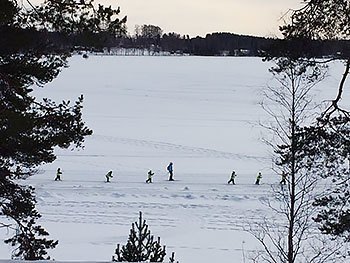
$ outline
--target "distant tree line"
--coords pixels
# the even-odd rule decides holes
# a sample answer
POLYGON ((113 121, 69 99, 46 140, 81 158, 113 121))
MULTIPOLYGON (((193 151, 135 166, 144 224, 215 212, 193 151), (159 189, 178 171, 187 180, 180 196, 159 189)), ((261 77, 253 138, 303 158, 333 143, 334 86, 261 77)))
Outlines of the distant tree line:
MULTIPOLYGON (((57 48, 62 50, 85 49, 100 51, 104 49, 110 50, 118 48, 133 49, 142 49, 152 51, 153 53, 162 52, 168 52, 171 54, 184 54, 200 56, 259 56, 264 57, 268 55, 279 56, 285 54, 286 50, 289 54, 297 53, 299 56, 301 51, 305 49, 305 56, 320 57, 335 57, 340 58, 348 56, 350 48, 350 40, 310 40, 310 38, 289 40, 285 39, 269 38, 235 34, 220 32, 208 34, 204 37, 191 37, 188 35, 181 35, 175 32, 165 33, 159 26, 151 25, 135 26, 135 31, 133 35, 126 34, 126 31, 121 31, 114 35, 103 32, 82 31, 67 35, 63 32, 32 32, 28 29, 24 32, 20 32, 24 40, 16 42, 20 45, 27 43, 35 44, 35 38, 38 41, 44 37, 55 43, 57 48), (43 34, 44 36, 38 38, 38 34, 43 34)), ((0 49, 6 50, 10 42, 13 46, 13 38, 18 39, 18 32, 4 28, 0 32, 0 37, 4 40, 0 42, 0 49)))
POLYGON ((162 30, 158 27, 152 34, 136 34, 133 36, 121 36, 109 42, 112 45, 109 47, 138 48, 152 49, 155 51, 163 51, 173 53, 185 54, 201 56, 265 56, 269 54, 280 52, 282 45, 284 50, 291 50, 298 49, 298 52, 303 49, 307 49, 308 53, 312 50, 317 57, 337 56, 338 57, 349 52, 350 42, 346 40, 325 40, 321 41, 317 40, 306 40, 300 39, 292 42, 285 40, 274 38, 270 38, 242 35, 231 33, 226 33, 220 32, 208 34, 204 37, 196 37, 192 38, 188 35, 181 35, 174 32, 162 34, 162 30))

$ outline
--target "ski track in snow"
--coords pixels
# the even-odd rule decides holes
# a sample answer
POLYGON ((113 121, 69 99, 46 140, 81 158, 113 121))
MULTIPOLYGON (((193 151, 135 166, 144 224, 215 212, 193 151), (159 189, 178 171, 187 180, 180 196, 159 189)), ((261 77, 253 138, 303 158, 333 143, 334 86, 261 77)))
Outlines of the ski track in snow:
POLYGON ((176 144, 171 143, 142 140, 127 138, 119 138, 114 136, 94 135, 92 137, 93 140, 106 142, 111 143, 120 143, 128 145, 138 146, 160 150, 173 151, 178 153, 182 153, 187 154, 192 157, 200 156, 216 158, 232 159, 236 159, 240 160, 245 159, 260 161, 266 161, 267 159, 266 157, 256 156, 252 156, 241 154, 235 154, 235 153, 219 151, 211 149, 207 149, 198 147, 193 147, 176 144))
POLYGON ((73 186, 68 182, 55 183, 50 182, 37 186, 39 206, 46 220, 50 222, 79 223, 107 224, 116 225, 128 225, 135 220, 135 211, 147 211, 154 215, 147 218, 149 222, 161 227, 175 227, 182 223, 180 218, 173 217, 171 213, 182 214, 189 214, 191 218, 200 219, 200 225, 201 229, 222 230, 238 230, 248 226, 253 222, 260 221, 265 213, 263 207, 257 208, 256 202, 265 198, 269 185, 249 187, 256 193, 242 193, 242 185, 217 185, 217 188, 203 189, 203 185, 194 184, 196 189, 189 188, 190 183, 176 182, 176 186, 172 185, 167 186, 163 182, 150 185, 138 183, 132 188, 128 182, 128 187, 123 186, 123 182, 115 182, 112 186, 104 187, 95 187, 93 182, 80 182, 75 181, 73 186), (251 208, 247 207, 239 207, 242 202, 254 204, 251 208), (142 189, 150 186, 152 189, 142 189), (257 191, 257 187, 264 188, 257 191))
MULTIPOLYGON (((223 159, 236 160, 247 160, 256 161, 260 162, 270 160, 266 157, 260 156, 255 156, 244 154, 239 154, 230 152, 226 152, 198 147, 185 146, 183 145, 164 142, 160 142, 143 140, 127 138, 119 138, 114 136, 98 135, 93 135, 88 139, 98 142, 110 143, 115 144, 124 144, 124 145, 141 147, 149 149, 161 150, 176 153, 171 156, 178 155, 185 156, 189 158, 204 157, 223 159)), ((73 152, 68 154, 59 154, 59 156, 65 156, 88 157, 103 157, 106 155, 92 154, 78 154, 73 152)), ((118 155, 112 155, 108 155, 108 157, 118 157, 118 155)))
MULTIPOLYGON (((87 241, 89 245, 95 246, 97 250, 102 246, 113 248, 118 241, 124 243, 132 222, 136 221, 138 217, 138 211, 143 211, 144 217, 155 235, 161 236, 163 241, 171 251, 176 251, 178 257, 186 262, 186 253, 194 254, 206 252, 221 255, 236 253, 240 257, 244 238, 236 235, 248 229, 255 229, 258 223, 270 216, 261 202, 265 200, 271 189, 271 184, 253 185, 242 177, 240 184, 234 185, 229 185, 222 183, 210 183, 206 182, 196 183, 196 176, 191 175, 185 179, 173 182, 163 181, 157 181, 152 184, 146 184, 142 182, 135 182, 133 176, 125 176, 120 182, 118 177, 108 184, 100 181, 89 181, 79 180, 80 177, 57 182, 47 179, 48 171, 43 171, 41 175, 31 178, 31 183, 37 188, 38 202, 38 209, 42 212, 44 224, 51 224, 62 227, 73 224, 93 229, 98 232, 104 226, 113 231, 111 239, 93 240, 87 241), (233 240, 226 244, 214 244, 217 242, 202 242, 202 239, 210 238, 213 233, 218 237, 223 233, 233 240), (181 235, 179 241, 173 239, 171 235, 181 235), (198 241, 193 243, 193 238, 198 241), (207 238, 204 233, 208 233, 207 238)), ((68 259, 60 251, 56 259, 68 259)), ((247 246, 246 252, 255 250, 254 246, 247 246)), ((105 257, 97 257, 103 261, 105 257)), ((107 233, 101 232, 102 237, 107 233)), ((109 250, 110 256, 113 250, 109 250)))

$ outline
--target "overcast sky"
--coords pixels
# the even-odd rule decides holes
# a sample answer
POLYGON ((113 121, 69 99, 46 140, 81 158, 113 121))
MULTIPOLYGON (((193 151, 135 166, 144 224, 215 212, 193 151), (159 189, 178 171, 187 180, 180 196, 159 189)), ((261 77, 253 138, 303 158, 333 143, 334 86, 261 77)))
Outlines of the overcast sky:
MULTIPOLYGON (((292 8, 300 7, 302 0, 117 0, 116 5, 121 7, 122 15, 128 15, 128 31, 133 34, 135 25, 149 24, 156 25, 162 28, 164 33, 171 32, 176 32, 182 34, 188 34, 193 37, 198 35, 204 37, 206 33, 217 32, 229 32, 241 34, 264 36, 274 36, 278 35, 278 25, 282 23, 280 19, 285 12, 292 8)), ((101 0, 105 3, 110 3, 110 0, 101 0)))

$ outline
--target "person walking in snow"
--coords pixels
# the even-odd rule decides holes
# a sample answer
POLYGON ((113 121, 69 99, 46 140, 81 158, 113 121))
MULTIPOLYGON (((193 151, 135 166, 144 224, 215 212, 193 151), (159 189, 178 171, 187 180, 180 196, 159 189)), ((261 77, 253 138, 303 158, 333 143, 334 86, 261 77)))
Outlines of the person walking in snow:
POLYGON ((167 171, 169 172, 169 181, 174 181, 173 176, 173 164, 171 161, 167 167, 167 171))
POLYGON ((260 184, 260 180, 262 179, 262 175, 260 171, 257 176, 255 184, 258 185, 260 184))
POLYGON ((105 175, 106 179, 106 182, 110 182, 110 179, 113 178, 112 171, 110 171, 105 175))
POLYGON ((235 179, 236 175, 235 171, 232 171, 232 173, 228 182, 228 184, 233 183, 231 184, 235 185, 235 179))
POLYGON ((149 170, 147 176, 146 184, 147 183, 152 183, 152 176, 155 174, 151 171, 153 170, 149 170))
POLYGON ((56 176, 55 181, 59 180, 60 181, 61 181, 61 177, 62 173, 60 168, 58 168, 56 172, 56 176))
POLYGON ((283 171, 281 177, 280 185, 281 184, 282 185, 286 185, 287 174, 283 171))

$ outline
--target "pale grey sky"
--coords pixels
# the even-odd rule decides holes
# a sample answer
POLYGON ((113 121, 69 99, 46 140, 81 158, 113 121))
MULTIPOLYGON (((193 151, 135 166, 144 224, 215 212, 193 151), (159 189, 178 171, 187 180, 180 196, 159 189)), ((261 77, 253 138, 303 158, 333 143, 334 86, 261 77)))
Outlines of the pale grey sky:
MULTIPOLYGON (((188 34, 193 37, 199 35, 204 37, 206 33, 217 32, 229 32, 241 34, 264 36, 274 36, 278 35, 278 25, 282 23, 279 19, 288 9, 300 7, 302 0, 117 0, 117 2, 113 2, 113 6, 120 6, 122 15, 128 15, 128 31, 133 34, 135 25, 150 24, 159 26, 163 29, 164 33, 171 32, 176 32, 182 34, 188 34)), ((95 0, 107 4, 112 2, 109 0, 95 0)))

